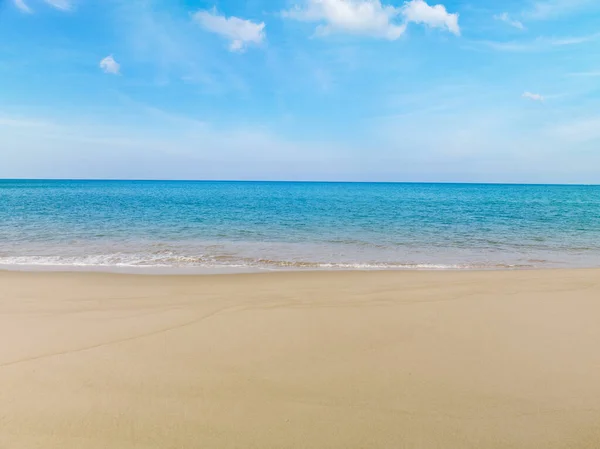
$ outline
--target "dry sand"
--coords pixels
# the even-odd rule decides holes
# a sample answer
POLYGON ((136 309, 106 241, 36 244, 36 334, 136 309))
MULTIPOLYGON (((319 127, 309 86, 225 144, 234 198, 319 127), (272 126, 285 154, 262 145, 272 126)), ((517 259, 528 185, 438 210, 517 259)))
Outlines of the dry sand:
POLYGON ((561 271, 459 272, 288 273, 214 276, 147 276, 71 273, 0 273, 0 449, 190 448, 249 449, 318 448, 462 449, 513 448, 600 448, 600 271, 588 270, 561 271))

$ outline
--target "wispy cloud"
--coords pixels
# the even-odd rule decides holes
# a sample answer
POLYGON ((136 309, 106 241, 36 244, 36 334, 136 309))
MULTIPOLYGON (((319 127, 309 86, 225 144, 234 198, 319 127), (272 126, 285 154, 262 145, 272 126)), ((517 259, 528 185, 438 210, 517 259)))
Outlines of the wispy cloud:
POLYGON ((244 51, 249 44, 261 44, 265 38, 265 34, 264 30, 265 26, 264 22, 258 23, 232 16, 228 17, 218 14, 215 8, 211 10, 205 10, 196 12, 193 16, 194 20, 207 31, 217 34, 229 40, 230 42, 229 50, 239 52, 244 51))
POLYGON ((171 67, 176 66, 181 69, 187 67, 199 49, 193 47, 193 40, 190 36, 195 27, 188 19, 178 20, 166 14, 159 14, 148 1, 141 0, 129 0, 118 3, 114 11, 115 22, 114 28, 119 38, 128 49, 137 62, 154 63, 164 71, 171 67))
POLYGON ((545 0, 545 1, 536 1, 531 8, 523 12, 523 16, 529 19, 536 20, 547 20, 560 18, 575 13, 584 11, 590 7, 597 6, 598 4, 597 0, 545 0))
POLYGON ((508 13, 504 12, 504 13, 497 15, 494 16, 495 19, 503 22, 515 28, 522 30, 526 29, 525 28, 522 22, 519 21, 511 18, 508 13))
POLYGON ((33 119, 24 119, 20 117, 14 117, 0 114, 0 126, 6 127, 21 128, 33 128, 48 127, 52 126, 49 122, 33 119))
POLYGON ((567 76, 572 77, 600 77, 600 70, 596 71, 578 72, 574 72, 567 74, 567 76))
POLYGON ((120 64, 116 62, 116 61, 111 54, 100 61, 99 66, 104 72, 104 73, 116 75, 120 74, 120 64))
POLYGON ((314 78, 321 91, 326 92, 331 90, 334 83, 331 74, 327 71, 320 68, 314 69, 314 78))
POLYGON ((189 130, 195 130, 204 129, 210 125, 206 122, 190 117, 172 112, 168 112, 164 110, 146 103, 138 101, 123 93, 117 93, 117 97, 122 107, 127 110, 135 110, 137 114, 143 114, 155 119, 157 119, 162 123, 167 123, 170 125, 184 127, 189 130))
POLYGON ((33 11, 25 2, 25 0, 13 0, 14 5, 20 10, 23 12, 28 13, 32 13, 33 11))
POLYGON ((572 142, 583 142, 596 141, 600 140, 600 117, 597 116, 593 117, 585 117, 553 127, 550 131, 551 134, 572 142))
MULTIPOLYGON (((52 7, 63 11, 67 11, 71 9, 73 4, 68 0, 43 0, 46 4, 52 7)), ((33 10, 28 5, 25 0, 13 0, 14 5, 23 12, 28 13, 33 13, 33 10)))
POLYGON ((322 36, 337 33, 342 33, 367 36, 391 40, 395 40, 404 34, 408 23, 412 22, 425 25, 434 28, 444 29, 459 36, 458 14, 450 14, 443 5, 430 6, 423 0, 409 0, 401 8, 382 4, 380 0, 306 0, 304 4, 282 12, 283 17, 308 22, 320 23, 315 33, 322 36))
POLYGON ((522 98, 528 99, 533 101, 542 102, 545 100, 544 96, 540 95, 542 94, 532 93, 527 91, 522 94, 522 98))
POLYGON ((70 10, 72 6, 70 1, 66 0, 44 0, 47 4, 57 9, 61 10, 66 11, 70 10))
POLYGON ((244 74, 228 63, 222 49, 214 45, 203 35, 204 31, 189 14, 176 15, 158 11, 146 0, 122 0, 113 11, 114 28, 123 48, 119 53, 128 59, 128 64, 144 64, 152 69, 137 74, 136 81, 164 87, 173 82, 182 81, 204 93, 221 95, 233 91, 246 93, 248 86, 244 74))
POLYGON ((580 44, 597 40, 600 38, 600 33, 594 33, 596 34, 585 36, 571 37, 555 38, 550 40, 550 43, 555 46, 560 46, 573 45, 580 44))
POLYGON ((560 47, 582 44, 598 40, 600 36, 599 32, 591 35, 579 36, 554 37, 550 38, 546 37, 540 37, 536 39, 527 41, 523 40, 518 40, 501 42, 497 41, 479 41, 474 44, 479 44, 498 51, 515 52, 527 52, 548 51, 560 47))
POLYGON ((24 158, 7 158, 7 164, 0 164, 0 177, 8 177, 7 173, 24 177, 45 177, 42 173, 32 173, 38 168, 57 177, 125 178, 198 179, 280 179, 283 173, 294 179, 307 178, 316 180, 328 174, 329 167, 344 165, 348 148, 329 141, 289 139, 265 126, 237 124, 223 127, 134 101, 128 102, 124 96, 125 101, 115 113, 133 113, 143 118, 147 126, 141 127, 112 123, 83 116, 56 122, 43 129, 31 129, 38 119, 5 118, 0 111, 0 129, 8 119, 12 129, 5 130, 4 140, 13 144, 4 146, 14 153, 27 154, 24 158), (89 151, 84 165, 80 165, 69 157, 79 151, 83 143, 89 151), (36 157, 36 164, 22 163, 36 157))

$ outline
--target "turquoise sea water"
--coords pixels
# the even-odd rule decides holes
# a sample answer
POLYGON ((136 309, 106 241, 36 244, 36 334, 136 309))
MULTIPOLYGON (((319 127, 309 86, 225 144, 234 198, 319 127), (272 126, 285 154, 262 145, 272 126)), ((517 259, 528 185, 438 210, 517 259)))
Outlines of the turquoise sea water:
POLYGON ((208 270, 337 269, 429 268, 437 269, 566 267, 600 266, 600 186, 335 183, 254 182, 73 181, 40 181, 0 180, 0 267, 13 267, 204 271, 208 270))

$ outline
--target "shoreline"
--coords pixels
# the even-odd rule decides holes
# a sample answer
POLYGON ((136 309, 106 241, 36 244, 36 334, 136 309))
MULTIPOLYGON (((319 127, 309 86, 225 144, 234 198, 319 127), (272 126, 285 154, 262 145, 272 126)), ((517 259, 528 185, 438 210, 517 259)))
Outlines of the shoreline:
POLYGON ((318 268, 270 268, 249 267, 245 268, 209 267, 204 268, 192 267, 136 267, 74 266, 58 265, 54 266, 40 265, 0 265, 0 273, 5 272, 12 273, 16 272, 31 273, 97 273, 127 275, 156 276, 200 276, 254 274, 294 273, 379 273, 418 272, 435 273, 450 272, 454 273, 469 272, 521 272, 563 270, 567 271, 576 270, 600 270, 600 266, 561 266, 557 267, 549 266, 509 266, 482 268, 483 267, 456 268, 452 267, 436 268, 425 267, 421 268, 318 268))
POLYGON ((341 278, 364 277, 400 279, 422 276, 444 282, 454 277, 459 279, 473 277, 478 278, 482 276, 486 279, 503 278, 526 278, 530 275, 538 275, 545 278, 552 273, 560 275, 573 276, 592 274, 597 274, 600 280, 600 267, 564 268, 549 268, 487 269, 398 269, 364 270, 359 269, 321 270, 301 270, 297 269, 283 270, 266 270, 231 272, 182 273, 164 272, 122 271, 86 270, 35 270, 8 269, 0 268, 0 282, 3 276, 8 277, 15 276, 65 279, 113 277, 143 281, 151 279, 177 282, 178 279, 196 280, 200 283, 209 282, 214 279, 232 278, 266 280, 270 278, 292 279, 309 278, 341 278))

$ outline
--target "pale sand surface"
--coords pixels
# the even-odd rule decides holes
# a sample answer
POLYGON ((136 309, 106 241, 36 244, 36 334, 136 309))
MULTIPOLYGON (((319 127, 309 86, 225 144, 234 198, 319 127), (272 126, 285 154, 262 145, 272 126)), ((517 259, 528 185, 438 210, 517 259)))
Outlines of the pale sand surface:
POLYGON ((260 449, 305 448, 476 449, 499 448, 600 448, 600 271, 591 270, 500 272, 400 272, 286 273, 214 276, 145 276, 73 273, 0 273, 0 449, 36 448, 221 448, 260 449))

